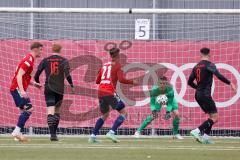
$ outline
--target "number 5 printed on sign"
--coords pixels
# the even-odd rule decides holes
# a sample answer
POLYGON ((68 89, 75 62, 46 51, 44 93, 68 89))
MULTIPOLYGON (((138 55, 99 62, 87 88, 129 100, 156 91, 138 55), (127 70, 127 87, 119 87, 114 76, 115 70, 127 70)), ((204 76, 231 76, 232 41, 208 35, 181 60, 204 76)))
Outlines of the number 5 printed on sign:
POLYGON ((135 39, 146 40, 148 40, 150 37, 150 19, 136 19, 135 22, 135 39))

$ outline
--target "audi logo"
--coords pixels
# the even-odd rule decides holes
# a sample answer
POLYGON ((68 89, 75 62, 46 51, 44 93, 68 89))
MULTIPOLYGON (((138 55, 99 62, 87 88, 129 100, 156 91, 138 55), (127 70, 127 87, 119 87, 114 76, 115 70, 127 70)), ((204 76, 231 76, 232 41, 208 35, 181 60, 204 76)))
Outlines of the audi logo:
MULTIPOLYGON (((117 85, 117 91, 119 95, 126 103, 131 104, 137 106, 142 106, 146 105, 150 102, 149 93, 149 86, 147 85, 150 78, 152 78, 155 84, 157 83, 158 77, 156 73, 157 70, 162 68, 165 67, 173 71, 173 74, 171 78, 170 82, 173 86, 176 100, 182 105, 188 107, 198 107, 198 106, 197 102, 185 100, 183 97, 186 94, 187 86, 188 88, 187 81, 189 75, 184 75, 184 70, 191 69, 197 64, 195 63, 190 63, 184 64, 180 67, 174 64, 168 63, 163 63, 155 64, 154 66, 150 66, 146 64, 142 63, 130 63, 132 64, 127 64, 123 67, 123 71, 126 72, 131 69, 138 68, 145 70, 146 75, 145 73, 143 80, 142 90, 143 90, 145 95, 146 95, 145 99, 137 101, 133 101, 126 97, 123 93, 122 93, 119 82, 117 85), (176 84, 178 76, 180 78, 181 82, 181 87, 179 93, 176 90, 176 84)), ((216 65, 218 69, 223 69, 228 71, 233 74, 237 81, 237 86, 240 86, 240 75, 238 71, 232 66, 227 64, 221 63, 217 63, 216 65)), ((221 107, 227 107, 233 104, 239 99, 240 95, 240 87, 238 87, 237 92, 232 98, 226 101, 222 102, 216 102, 216 106, 221 107)), ((215 83, 213 82, 212 90, 212 94, 214 93, 215 83)))

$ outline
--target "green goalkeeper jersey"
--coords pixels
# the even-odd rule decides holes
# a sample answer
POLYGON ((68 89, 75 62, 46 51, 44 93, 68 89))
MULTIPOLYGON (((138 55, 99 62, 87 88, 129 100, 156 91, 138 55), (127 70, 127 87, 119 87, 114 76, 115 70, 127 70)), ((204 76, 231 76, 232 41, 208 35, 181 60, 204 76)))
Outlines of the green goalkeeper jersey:
POLYGON ((154 85, 151 90, 150 93, 150 106, 152 111, 155 110, 159 112, 162 106, 163 105, 159 104, 156 100, 156 97, 162 94, 165 94, 166 95, 168 99, 166 111, 172 112, 170 111, 176 110, 178 109, 178 105, 176 99, 174 97, 174 92, 173 88, 171 84, 167 84, 169 85, 166 85, 165 89, 163 90, 160 89, 158 85, 154 85))

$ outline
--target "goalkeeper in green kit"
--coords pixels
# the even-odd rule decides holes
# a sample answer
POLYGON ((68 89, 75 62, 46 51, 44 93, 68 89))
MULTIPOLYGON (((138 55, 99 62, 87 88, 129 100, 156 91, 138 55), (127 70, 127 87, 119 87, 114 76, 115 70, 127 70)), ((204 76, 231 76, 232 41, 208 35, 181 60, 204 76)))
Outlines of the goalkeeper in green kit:
POLYGON ((170 115, 171 111, 173 115, 173 130, 172 128, 173 134, 173 138, 176 139, 183 139, 183 138, 178 132, 179 128, 179 124, 180 118, 178 110, 178 104, 175 98, 174 97, 174 91, 172 85, 170 84, 165 76, 159 78, 158 84, 153 86, 151 91, 150 92, 150 106, 152 113, 152 114, 147 116, 135 133, 134 136, 136 138, 140 138, 141 132, 141 131, 149 125, 153 120, 157 118, 160 111, 162 107, 166 107, 166 113, 164 117, 165 120, 169 120, 171 117, 171 113, 170 115))

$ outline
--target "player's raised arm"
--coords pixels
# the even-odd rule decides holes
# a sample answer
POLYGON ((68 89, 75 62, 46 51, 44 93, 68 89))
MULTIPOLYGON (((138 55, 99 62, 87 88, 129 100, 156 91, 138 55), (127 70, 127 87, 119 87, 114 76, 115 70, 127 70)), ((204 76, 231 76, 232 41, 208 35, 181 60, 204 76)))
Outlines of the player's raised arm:
POLYGON ((208 66, 207 69, 211 72, 220 80, 224 83, 230 85, 234 92, 236 92, 237 89, 236 88, 235 84, 231 83, 227 78, 220 73, 215 64, 211 63, 212 64, 208 66))
POLYGON ((134 81, 132 80, 126 79, 126 77, 121 68, 121 66, 120 66, 117 73, 118 79, 119 82, 125 84, 134 84, 134 81))
POLYGON ((188 81, 188 85, 195 89, 197 89, 197 86, 194 82, 196 76, 195 75, 194 69, 193 69, 189 77, 188 81))
POLYGON ((217 69, 215 64, 212 63, 208 66, 207 67, 208 71, 212 72, 216 77, 224 83, 230 85, 231 82, 218 71, 218 69, 217 69))

